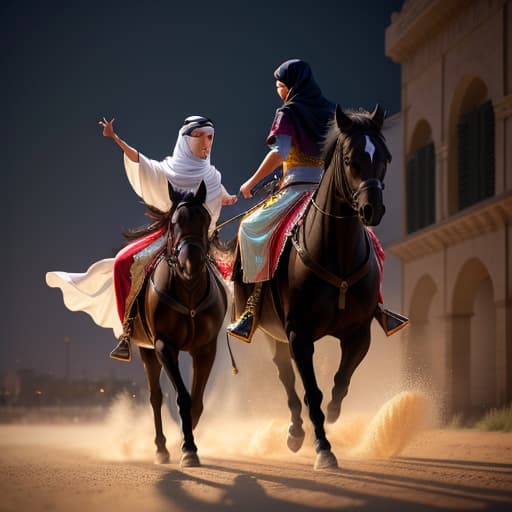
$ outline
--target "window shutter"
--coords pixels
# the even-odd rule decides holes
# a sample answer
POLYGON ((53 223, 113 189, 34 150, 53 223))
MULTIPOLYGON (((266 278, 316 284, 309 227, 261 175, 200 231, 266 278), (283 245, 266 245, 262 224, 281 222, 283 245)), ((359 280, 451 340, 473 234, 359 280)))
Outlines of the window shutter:
POLYGON ((459 209, 463 209, 468 205, 469 177, 468 173, 469 169, 469 119, 466 114, 461 116, 460 120, 457 127, 458 145, 458 201, 459 209))
POLYGON ((425 225, 429 225, 435 222, 436 189, 436 164, 434 143, 430 143, 426 148, 426 160, 427 164, 426 171, 426 188, 425 192, 426 200, 425 225))
POLYGON ((489 101, 480 106, 479 111, 480 141, 480 163, 479 161, 480 173, 479 185, 480 191, 480 198, 482 199, 493 196, 495 192, 495 122, 492 102, 489 101))
POLYGON ((406 181, 406 188, 407 196, 406 200, 407 206, 407 232, 410 233, 414 232, 417 228, 416 221, 415 203, 416 195, 416 160, 414 156, 407 162, 406 169, 407 174, 406 181))

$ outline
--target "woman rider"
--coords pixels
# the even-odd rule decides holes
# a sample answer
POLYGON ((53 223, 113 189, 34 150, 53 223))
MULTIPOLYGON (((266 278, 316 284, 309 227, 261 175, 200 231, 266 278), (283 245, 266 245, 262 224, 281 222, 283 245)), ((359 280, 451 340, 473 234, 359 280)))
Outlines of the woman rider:
POLYGON ((250 198, 253 186, 281 166, 283 170, 283 177, 280 183, 279 192, 260 208, 249 215, 241 222, 239 233, 239 244, 243 281, 247 283, 255 283, 254 289, 247 302, 245 310, 237 321, 229 325, 227 329, 230 334, 245 341, 250 341, 256 325, 261 293, 262 282, 272 278, 278 260, 271 261, 270 254, 276 233, 286 225, 316 189, 323 173, 324 162, 321 158, 324 140, 335 112, 335 104, 324 97, 313 76, 310 66, 302 60, 292 59, 281 64, 274 72, 277 93, 284 103, 276 113, 267 141, 271 148, 254 174, 240 187, 240 191, 245 198, 250 198))
MULTIPOLYGON (((211 120, 203 116, 191 116, 186 118, 179 132, 173 154, 160 162, 150 159, 127 144, 114 131, 113 125, 114 119, 107 121, 104 117, 99 123, 103 128, 103 135, 113 140, 123 150, 125 169, 130 183, 137 194, 148 204, 162 211, 170 210, 171 204, 168 194, 168 181, 176 188, 195 190, 203 180, 207 188, 206 206, 211 214, 210 234, 214 230, 222 206, 236 203, 236 196, 228 194, 221 182, 221 174, 210 162, 210 154, 214 136, 214 126, 211 120)), ((132 290, 132 276, 130 271, 133 263, 141 254, 148 256, 155 255, 163 248, 165 232, 158 232, 134 241, 126 246, 113 258, 104 259, 93 264, 86 273, 47 272, 46 279, 48 286, 61 288, 65 304, 70 310, 87 312, 99 326, 112 328, 116 336, 120 336, 118 345, 110 354, 111 358, 127 361, 131 361, 130 338, 131 328, 130 305, 127 301, 132 290)))
MULTIPOLYGON (((281 64, 274 72, 277 92, 284 105, 277 110, 267 142, 271 148, 256 171, 239 189, 245 198, 251 197, 250 190, 260 181, 282 165, 283 177, 280 183, 280 191, 242 221, 239 230, 239 249, 243 282, 255 284, 241 316, 227 327, 227 331, 235 337, 250 342, 257 323, 260 306, 262 282, 273 277, 282 248, 278 243, 300 216, 321 179, 324 165, 322 158, 324 140, 335 112, 335 105, 324 97, 312 74, 310 66, 302 60, 292 59, 281 64)), ((388 337, 407 325, 409 319, 386 309, 380 303, 374 315, 388 337)))

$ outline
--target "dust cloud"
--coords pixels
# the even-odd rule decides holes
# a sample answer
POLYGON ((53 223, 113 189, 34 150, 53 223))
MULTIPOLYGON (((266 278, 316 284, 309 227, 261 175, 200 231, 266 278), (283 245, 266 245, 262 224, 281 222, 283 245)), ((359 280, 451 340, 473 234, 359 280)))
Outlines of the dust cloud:
MULTIPOLYGON (((201 457, 228 458, 247 457, 303 461, 311 464, 314 457, 314 438, 306 407, 301 407, 306 435, 303 447, 295 454, 288 450, 286 440, 290 418, 286 395, 272 360, 272 344, 261 334, 257 333, 251 345, 231 339, 231 345, 240 373, 233 377, 224 331, 220 333, 216 360, 205 392, 204 411, 194 435, 201 457)), ((354 374, 348 394, 343 403, 340 418, 333 424, 326 424, 326 431, 334 452, 338 457, 357 458, 383 458, 397 456, 423 429, 437 427, 436 399, 423 386, 422 390, 403 377, 399 337, 386 339, 377 332, 373 337, 370 351, 354 374)), ((38 431, 39 438, 32 441, 63 447, 82 449, 92 456, 106 460, 121 461, 152 461, 155 453, 153 416, 148 394, 147 403, 138 403, 129 395, 117 396, 103 422, 91 424, 42 426, 38 431)), ((315 365, 318 383, 323 395, 322 407, 324 412, 329 401, 334 375, 339 364, 341 351, 336 340, 328 338, 315 343, 315 365)), ((175 407, 175 394, 166 376, 162 375, 161 380, 165 401, 162 411, 164 432, 172 461, 179 460, 181 440, 180 422, 175 407)), ((8 428, 9 441, 26 443, 30 436, 30 425, 8 428)), ((190 358, 185 354, 179 361, 185 376, 190 376, 190 358)), ((295 386, 301 400, 304 393, 298 378, 295 386)), ((142 364, 136 356, 132 365, 142 364)))
MULTIPOLYGON (((289 416, 286 394, 278 378, 276 369, 272 361, 272 346, 263 335, 257 334, 250 345, 231 339, 231 345, 240 373, 233 377, 224 334, 220 336, 217 357, 205 394, 205 409, 194 435, 201 455, 224 458, 239 456, 278 459, 310 460, 314 455, 314 438, 307 410, 303 405, 302 414, 306 436, 303 447, 297 454, 290 453, 286 445, 289 416)), ((401 370, 399 340, 387 339, 376 332, 369 354, 356 371, 338 421, 325 427, 335 455, 344 457, 367 458, 384 458, 398 455, 422 429, 436 426, 436 401, 423 390, 415 389, 410 382, 405 386, 401 370)), ((155 452, 153 419, 149 400, 146 406, 135 406, 128 396, 120 396, 113 405, 103 427, 105 431, 100 449, 101 457, 118 460, 149 459, 155 452)), ((327 338, 315 344, 315 365, 318 382, 324 396, 322 404, 324 412, 329 399, 334 375, 338 366, 341 352, 336 340, 327 338)), ((161 382, 170 407, 163 406, 163 424, 171 459, 180 456, 181 433, 177 414, 172 405, 175 397, 166 377, 162 376, 161 382)), ((300 399, 305 394, 298 379, 295 385, 300 399)), ((187 375, 190 361, 185 357, 180 361, 187 375)))

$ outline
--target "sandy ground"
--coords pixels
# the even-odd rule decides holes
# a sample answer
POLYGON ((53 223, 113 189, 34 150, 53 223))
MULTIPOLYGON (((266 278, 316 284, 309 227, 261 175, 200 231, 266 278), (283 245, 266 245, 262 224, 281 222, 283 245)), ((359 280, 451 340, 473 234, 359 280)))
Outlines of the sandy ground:
POLYGON ((168 442, 172 459, 166 466, 152 463, 152 448, 149 442, 142 450, 114 450, 103 425, 0 425, 0 511, 117 511, 127 512, 142 510, 151 512, 198 511, 288 511, 298 512, 328 510, 358 511, 495 510, 512 510, 512 434, 454 430, 427 430, 417 433, 400 454, 390 458, 349 455, 344 450, 334 449, 339 461, 339 470, 315 473, 312 468, 314 455, 311 449, 288 455, 285 449, 263 456, 223 454, 223 442, 216 448, 207 436, 202 436, 205 447, 200 448, 202 467, 182 470, 179 465, 178 439, 168 442))

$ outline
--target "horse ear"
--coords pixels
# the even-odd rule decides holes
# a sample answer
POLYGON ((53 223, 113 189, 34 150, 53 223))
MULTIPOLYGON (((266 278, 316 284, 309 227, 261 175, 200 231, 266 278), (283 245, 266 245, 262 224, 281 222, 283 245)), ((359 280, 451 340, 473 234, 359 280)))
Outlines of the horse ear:
POLYGON ((195 200, 201 204, 205 203, 206 197, 207 192, 206 187, 204 180, 202 180, 195 194, 195 200))
POLYGON ((377 103, 371 115, 371 117, 372 121, 376 124, 379 129, 379 131, 382 127, 384 120, 385 113, 381 106, 377 103))
POLYGON ((176 203, 175 199, 176 195, 171 183, 168 180, 168 189, 169 197, 172 203, 174 204, 176 203))
POLYGON ((339 105, 337 103, 336 108, 335 117, 337 125, 341 132, 346 132, 350 129, 352 125, 352 121, 350 117, 344 113, 339 105))

